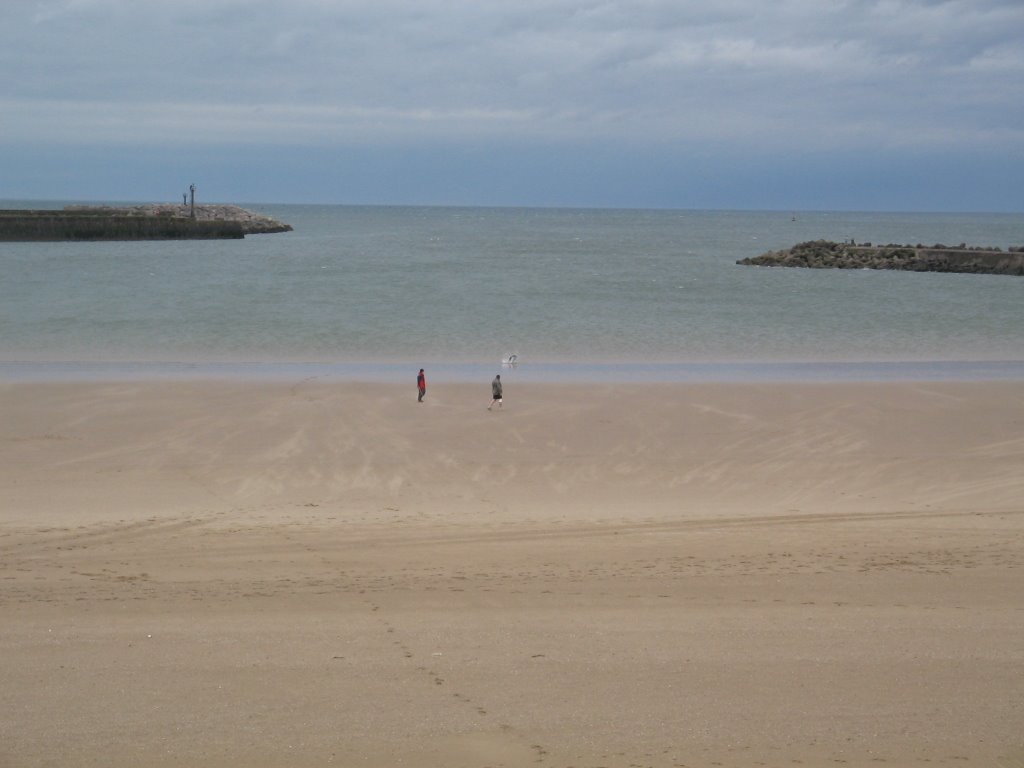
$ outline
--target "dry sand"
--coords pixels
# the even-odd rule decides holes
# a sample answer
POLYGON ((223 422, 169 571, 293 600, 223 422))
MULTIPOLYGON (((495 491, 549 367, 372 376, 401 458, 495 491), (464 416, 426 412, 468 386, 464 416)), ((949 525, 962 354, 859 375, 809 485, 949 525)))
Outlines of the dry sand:
POLYGON ((414 388, 329 382, 193 382, 0 384, 0 766, 22 766, 532 766, 555 767, 871 765, 1024 766, 1024 382, 858 384, 569 386, 516 384, 510 375, 503 412, 488 413, 489 386, 433 385, 420 406, 414 388))

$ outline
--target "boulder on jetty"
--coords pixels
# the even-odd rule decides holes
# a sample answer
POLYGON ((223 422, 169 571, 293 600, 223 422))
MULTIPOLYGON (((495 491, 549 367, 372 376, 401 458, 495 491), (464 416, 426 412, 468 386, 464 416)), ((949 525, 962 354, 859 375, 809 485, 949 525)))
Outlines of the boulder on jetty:
POLYGON ((130 206, 68 206, 61 210, 0 210, 0 241, 160 240, 175 239, 240 239, 246 235, 291 231, 292 227, 267 216, 232 205, 196 205, 194 218, 190 207, 172 204, 154 204, 130 206))
POLYGON ((869 243, 861 244, 818 240, 800 243, 788 249, 769 252, 756 257, 742 259, 736 262, 741 265, 793 267, 820 269, 868 269, 989 274, 1024 276, 1024 251, 1016 247, 1004 251, 999 248, 937 245, 932 246, 914 245, 895 245, 873 246, 869 243))

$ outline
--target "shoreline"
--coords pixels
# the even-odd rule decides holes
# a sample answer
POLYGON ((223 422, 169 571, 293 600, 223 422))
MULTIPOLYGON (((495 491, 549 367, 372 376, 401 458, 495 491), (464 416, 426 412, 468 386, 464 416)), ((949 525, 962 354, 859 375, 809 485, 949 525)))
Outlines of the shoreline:
POLYGON ((275 381, 299 378, 372 383, 404 383, 420 367, 425 367, 432 382, 469 383, 491 378, 496 372, 507 376, 507 380, 537 383, 604 383, 608 384, 750 382, 888 382, 911 381, 1024 381, 1024 360, 822 361, 619 362, 542 362, 511 365, 503 363, 443 362, 427 361, 267 362, 41 361, 0 361, 0 382, 188 381, 192 380, 275 381))

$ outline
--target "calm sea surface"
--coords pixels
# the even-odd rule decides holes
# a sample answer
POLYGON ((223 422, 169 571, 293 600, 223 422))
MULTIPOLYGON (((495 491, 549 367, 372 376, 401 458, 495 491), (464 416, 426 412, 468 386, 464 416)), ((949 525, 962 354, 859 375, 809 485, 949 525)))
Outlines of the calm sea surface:
MULTIPOLYGON (((737 266, 735 260, 812 239, 999 246, 1024 245, 1024 215, 587 210, 251 205, 294 226, 293 233, 249 237, 241 241, 93 243, 0 243, 0 378, 194 373, 364 376, 404 380, 421 365, 448 379, 489 376, 505 355, 518 354, 517 376, 547 379, 601 378, 898 377, 1024 377, 1024 278, 901 272, 776 269, 737 266)), ((2 207, 42 206, 8 201, 2 207)))

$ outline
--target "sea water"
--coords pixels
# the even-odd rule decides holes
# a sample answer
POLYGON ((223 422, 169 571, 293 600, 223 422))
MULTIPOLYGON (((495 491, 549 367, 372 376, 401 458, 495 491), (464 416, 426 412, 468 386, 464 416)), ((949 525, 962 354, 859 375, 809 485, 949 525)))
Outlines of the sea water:
MULTIPOLYGON (((511 354, 517 355, 516 376, 548 380, 645 379, 1024 377, 1024 277, 858 270, 812 270, 739 266, 736 260, 813 239, 883 243, 1024 246, 1024 216, 1013 214, 942 214, 248 205, 294 226, 291 233, 249 236, 239 241, 0 243, 0 378, 129 375, 315 375, 402 379, 422 367, 452 379, 488 376, 511 354)), ((43 207, 38 203, 6 203, 3 207, 43 207)))

